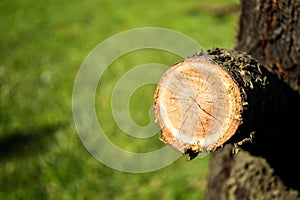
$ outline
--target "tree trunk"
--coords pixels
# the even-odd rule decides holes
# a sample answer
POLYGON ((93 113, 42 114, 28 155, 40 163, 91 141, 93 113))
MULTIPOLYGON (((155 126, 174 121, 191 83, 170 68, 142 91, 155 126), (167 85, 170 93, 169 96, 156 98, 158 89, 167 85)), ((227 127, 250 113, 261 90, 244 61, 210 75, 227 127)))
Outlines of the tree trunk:
MULTIPOLYGON (((239 50, 244 51, 250 54, 261 63, 274 75, 271 79, 270 90, 264 94, 264 98, 256 102, 253 108, 257 107, 258 111, 254 111, 254 121, 258 121, 252 128, 255 133, 252 143, 246 143, 241 146, 241 151, 236 156, 232 152, 233 146, 227 145, 223 148, 211 153, 211 160, 210 173, 208 178, 207 197, 208 200, 228 199, 299 199, 300 181, 297 180, 300 175, 300 166, 298 160, 298 147, 300 139, 298 124, 299 123, 300 101, 300 64, 300 2, 297 0, 286 1, 280 0, 241 0, 241 9, 239 25, 236 39, 235 50, 239 50)), ((256 93, 252 93, 250 98, 257 99, 256 93)), ((234 137, 227 143, 234 143, 234 137)), ((243 135, 242 132, 236 135, 243 135)))

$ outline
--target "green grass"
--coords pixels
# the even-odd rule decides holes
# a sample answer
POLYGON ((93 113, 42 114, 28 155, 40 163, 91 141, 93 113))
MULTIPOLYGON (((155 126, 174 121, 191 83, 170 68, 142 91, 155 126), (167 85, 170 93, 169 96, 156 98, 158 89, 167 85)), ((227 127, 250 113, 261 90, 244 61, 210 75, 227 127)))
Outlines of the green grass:
MULTIPOLYGON (((179 31, 195 39, 206 49, 214 47, 232 48, 238 12, 220 14, 220 6, 237 4, 236 0, 190 1, 169 0, 165 1, 110 1, 106 0, 98 1, 93 0, 77 1, 52 0, 47 2, 34 0, 1 0, 0 5, 0 123, 0 199, 143 199, 204 199, 205 188, 209 162, 209 155, 203 159, 198 158, 190 162, 186 162, 186 157, 182 157, 169 166, 158 171, 140 174, 123 173, 112 169, 102 164, 90 155, 79 140, 72 117, 72 94, 73 84, 77 71, 84 59, 93 48, 107 38, 122 31, 145 26, 163 27, 179 31)), ((148 139, 137 139, 127 136, 116 126, 111 113, 110 98, 114 85, 125 72, 142 63, 155 62, 171 65, 178 61, 179 57, 156 50, 141 50, 124 55, 108 68, 100 81, 96 99, 99 122, 112 141, 117 145, 127 150, 143 152, 160 148, 164 145, 158 139, 157 135, 148 139)), ((136 123, 143 125, 149 123, 148 110, 152 104, 155 85, 148 85, 137 90, 130 100, 130 112, 136 123)))

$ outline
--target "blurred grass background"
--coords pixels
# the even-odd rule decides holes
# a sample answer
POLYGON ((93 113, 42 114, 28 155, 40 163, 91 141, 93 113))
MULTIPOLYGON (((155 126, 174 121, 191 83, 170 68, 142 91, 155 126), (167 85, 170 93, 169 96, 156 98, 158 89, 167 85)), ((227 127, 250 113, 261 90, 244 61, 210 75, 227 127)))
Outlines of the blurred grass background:
MULTIPOLYGON (((149 26, 162 27, 179 31, 195 39, 206 49, 214 47, 232 48, 238 15, 238 0, 201 0, 183 1, 177 0, 125 1, 92 0, 78 1, 54 0, 48 1, 26 0, 0 0, 0 146, 0 199, 141 199, 204 199, 209 160, 209 155, 202 159, 198 158, 190 162, 186 162, 186 157, 182 157, 169 166, 158 171, 140 174, 132 174, 120 172, 105 166, 92 157, 83 146, 77 134, 72 117, 72 90, 74 79, 82 61, 95 46, 112 35, 134 28, 149 26)), ((97 91, 96 106, 100 124, 113 142, 124 149, 142 152, 158 149, 164 145, 159 141, 157 136, 147 139, 136 139, 124 136, 113 121, 110 105, 110 98, 115 82, 128 70, 141 63, 154 62, 171 65, 178 61, 178 57, 169 53, 152 50, 144 50, 130 53, 120 58, 110 66, 99 83, 105 86, 97 91)), ((130 101, 130 112, 137 123, 142 125, 149 123, 148 110, 152 104, 155 85, 148 85, 137 90, 130 101)))

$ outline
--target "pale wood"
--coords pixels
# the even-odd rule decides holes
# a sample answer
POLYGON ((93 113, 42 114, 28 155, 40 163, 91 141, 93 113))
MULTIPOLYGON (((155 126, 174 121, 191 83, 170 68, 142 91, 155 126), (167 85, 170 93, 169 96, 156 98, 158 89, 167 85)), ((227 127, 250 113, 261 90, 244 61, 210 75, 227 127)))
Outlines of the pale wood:
POLYGON ((243 107, 241 95, 238 86, 232 77, 221 67, 216 63, 209 59, 204 57, 192 57, 176 64, 168 70, 164 74, 159 83, 155 94, 154 109, 157 120, 162 129, 162 141, 172 146, 184 154, 192 152, 196 154, 200 152, 214 151, 225 143, 236 131, 241 122, 241 115, 243 107))

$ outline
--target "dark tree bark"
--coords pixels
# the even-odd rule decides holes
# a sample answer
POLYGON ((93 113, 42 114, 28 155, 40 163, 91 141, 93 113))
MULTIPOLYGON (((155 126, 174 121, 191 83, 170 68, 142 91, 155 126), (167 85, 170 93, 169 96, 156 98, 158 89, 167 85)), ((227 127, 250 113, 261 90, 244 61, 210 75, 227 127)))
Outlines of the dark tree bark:
MULTIPOLYGON (((300 92, 300 4, 299 0, 241 0, 241 8, 240 19, 236 39, 235 50, 240 50, 250 54, 267 68, 272 75, 270 89, 261 102, 257 101, 255 106, 259 107, 257 112, 253 113, 256 115, 255 120, 260 119, 252 128, 255 133, 252 143, 246 143, 241 146, 241 151, 235 156, 231 150, 236 148, 228 144, 224 148, 210 154, 211 158, 210 174, 208 178, 207 199, 211 200, 224 199, 286 199, 290 200, 295 199, 299 199, 300 183, 298 179, 300 176, 300 166, 298 161, 298 157, 300 136, 299 124, 300 100, 299 96, 300 92)), ((234 136, 228 143, 234 144, 234 136)), ((256 98, 255 93, 251 98, 256 98)))

